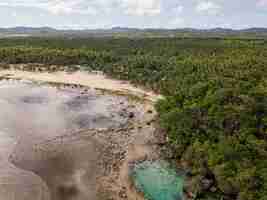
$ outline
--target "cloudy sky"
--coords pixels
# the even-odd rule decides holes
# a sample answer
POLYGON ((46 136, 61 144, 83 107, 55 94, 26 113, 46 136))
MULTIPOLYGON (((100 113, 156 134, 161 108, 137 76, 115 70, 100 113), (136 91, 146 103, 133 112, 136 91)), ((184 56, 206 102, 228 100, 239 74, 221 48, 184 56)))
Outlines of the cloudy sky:
POLYGON ((267 0, 0 0, 0 27, 25 26, 32 26, 36 27, 43 26, 49 26, 57 28, 72 28, 76 29, 91 28, 108 28, 116 26, 146 28, 180 28, 184 27, 205 28, 217 27, 232 28, 263 27, 267 27, 267 0))

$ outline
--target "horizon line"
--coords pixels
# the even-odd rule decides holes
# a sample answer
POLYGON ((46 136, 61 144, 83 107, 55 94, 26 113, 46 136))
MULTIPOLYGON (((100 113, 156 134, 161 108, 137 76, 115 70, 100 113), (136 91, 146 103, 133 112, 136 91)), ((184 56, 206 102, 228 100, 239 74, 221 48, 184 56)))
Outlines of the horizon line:
POLYGON ((154 27, 137 27, 119 26, 115 26, 104 28, 84 28, 66 27, 62 27, 44 26, 19 26, 1 27, 0 25, 0 29, 8 29, 23 28, 38 29, 47 28, 59 31, 70 30, 77 31, 96 30, 103 30, 122 29, 128 29, 147 30, 181 30, 185 29, 202 30, 210 30, 219 29, 228 30, 239 31, 253 29, 267 29, 267 27, 253 27, 253 26, 245 28, 234 28, 218 27, 204 28, 186 27, 172 28, 154 27))

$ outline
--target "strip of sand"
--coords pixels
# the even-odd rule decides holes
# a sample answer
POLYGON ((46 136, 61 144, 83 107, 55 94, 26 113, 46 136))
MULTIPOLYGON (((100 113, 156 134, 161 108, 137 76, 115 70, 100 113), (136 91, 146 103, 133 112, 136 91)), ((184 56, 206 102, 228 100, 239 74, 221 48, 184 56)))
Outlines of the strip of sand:
POLYGON ((5 77, 17 79, 26 79, 34 81, 39 81, 55 83, 60 83, 77 84, 85 86, 88 86, 92 88, 110 90, 110 91, 127 93, 155 102, 163 97, 154 93, 150 91, 146 91, 142 89, 136 87, 131 84, 127 81, 114 80, 105 76, 106 75, 89 73, 78 71, 73 73, 61 72, 50 73, 46 72, 42 72, 40 73, 24 71, 16 70, 0 70, 0 76, 5 77))

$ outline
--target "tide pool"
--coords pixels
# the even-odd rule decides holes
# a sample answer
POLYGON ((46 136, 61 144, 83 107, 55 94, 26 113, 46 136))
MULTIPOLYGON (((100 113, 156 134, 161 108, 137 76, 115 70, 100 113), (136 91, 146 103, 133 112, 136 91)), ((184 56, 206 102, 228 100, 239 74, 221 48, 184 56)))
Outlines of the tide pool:
POLYGON ((180 173, 166 161, 145 161, 135 165, 131 173, 131 176, 138 191, 142 192, 146 200, 183 200, 183 189, 184 177, 182 173, 180 173))

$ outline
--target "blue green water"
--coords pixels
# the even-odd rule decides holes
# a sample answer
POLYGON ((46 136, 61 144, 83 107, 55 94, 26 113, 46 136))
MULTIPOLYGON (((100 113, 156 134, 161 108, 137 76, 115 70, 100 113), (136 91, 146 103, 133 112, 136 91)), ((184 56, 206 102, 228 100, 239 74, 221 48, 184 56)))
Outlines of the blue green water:
POLYGON ((138 164, 133 168, 131 176, 133 179, 136 188, 141 192, 142 192, 146 200, 183 200, 183 175, 178 173, 176 169, 174 168, 168 163, 164 161, 156 161, 152 162, 148 161, 145 161, 139 164, 138 164))

